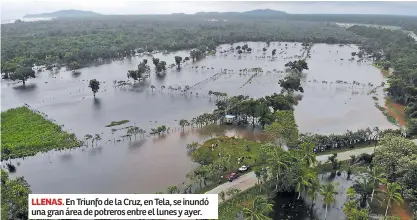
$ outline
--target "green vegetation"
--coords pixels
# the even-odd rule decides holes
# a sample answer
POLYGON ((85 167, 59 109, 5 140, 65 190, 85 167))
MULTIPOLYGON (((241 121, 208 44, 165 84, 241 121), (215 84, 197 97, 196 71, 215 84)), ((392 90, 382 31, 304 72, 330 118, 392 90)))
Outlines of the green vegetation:
POLYGON ((157 128, 152 128, 150 134, 153 135, 157 134, 160 135, 161 133, 168 132, 170 128, 168 126, 168 128, 164 125, 160 125, 162 126, 158 126, 157 128))
POLYGON ((250 141, 245 139, 230 137, 217 137, 209 140, 203 143, 192 155, 193 160, 201 164, 205 165, 217 163, 224 161, 226 156, 228 164, 226 164, 227 170, 229 172, 233 170, 237 170, 241 166, 237 163, 239 158, 245 157, 244 163, 248 165, 255 165, 256 161, 259 161, 260 149, 261 143, 250 141), (212 144, 214 146, 212 149, 212 144))
POLYGON ((23 177, 19 177, 15 179, 9 178, 8 173, 1 169, 1 219, 5 220, 8 219, 28 219, 28 196, 31 192, 30 187, 23 177))
POLYGON ((238 213, 242 211, 242 213, 245 208, 250 208, 257 195, 259 195, 259 187, 253 187, 246 191, 242 192, 230 199, 224 202, 219 205, 219 219, 235 219, 237 214, 238 213))
POLYGON ((295 121, 294 112, 290 110, 281 110, 283 111, 279 111, 275 112, 274 116, 275 120, 272 124, 268 125, 266 125, 264 130, 267 135, 274 140, 278 140, 278 141, 281 146, 284 142, 290 146, 294 146, 296 144, 298 137, 298 127, 295 121))
POLYGON ((1 122, 2 126, 1 133, 1 153, 2 151, 1 160, 31 156, 39 152, 45 152, 54 149, 63 149, 81 146, 81 142, 77 140, 75 134, 71 134, 67 132, 63 131, 61 127, 46 119, 39 113, 25 106, 11 109, 1 113, 1 122))
POLYGON ((90 87, 92 91, 94 95, 95 98, 95 95, 98 91, 100 87, 100 82, 98 80, 94 79, 93 79, 89 81, 89 89, 90 87))
MULTIPOLYGON (((204 44, 209 50, 213 50, 219 44, 243 41, 294 41, 303 42, 307 39, 314 42, 341 43, 359 42, 359 38, 354 34, 334 24, 328 24, 305 22, 278 21, 268 22, 253 20, 239 20, 233 19, 226 22, 207 22, 206 17, 198 15, 186 15, 182 16, 174 15, 140 15, 136 16, 105 16, 76 19, 60 19, 33 23, 25 22, 2 25, 2 38, 1 42, 2 50, 2 73, 15 71, 3 69, 3 65, 8 66, 30 66, 35 63, 40 65, 53 66, 64 65, 74 69, 93 63, 108 59, 122 58, 140 52, 159 50, 174 50, 200 48, 204 44)), ((189 56, 193 59, 198 58, 200 54, 194 53, 189 56)))
MULTIPOLYGON (((257 164, 259 168, 255 170, 258 180, 257 186, 252 188, 245 192, 238 194, 219 206, 219 219, 231 219, 230 216, 235 216, 239 211, 243 211, 245 218, 253 214, 247 209, 254 210, 255 205, 254 202, 260 198, 257 196, 266 197, 275 192, 298 192, 298 200, 309 195, 317 195, 319 188, 319 184, 315 167, 316 162, 314 153, 311 151, 312 145, 306 142, 298 149, 287 151, 274 145, 268 144, 264 144, 259 147, 259 156, 257 160, 257 164)), ((272 213, 266 208, 258 213, 267 216, 272 213)), ((269 204, 263 200, 262 204, 269 204)), ((269 216, 263 219, 270 219, 269 216)), ((266 205, 264 207, 270 207, 266 205)))
POLYGON ((23 85, 24 86, 25 86, 25 82, 30 78, 35 78, 35 71, 33 71, 31 67, 19 67, 18 69, 17 67, 15 71, 8 74, 7 77, 5 74, 5 78, 8 78, 14 81, 17 80, 18 80, 22 81, 23 85))
MULTIPOLYGON (((417 74, 415 65, 417 62, 417 45, 414 39, 403 32, 398 30, 392 30, 360 26, 354 26, 348 29, 348 30, 366 38, 367 39, 361 46, 361 54, 367 54, 373 58, 377 66, 381 66, 386 69, 393 67, 394 71, 392 75, 389 76, 388 82, 389 84, 388 93, 394 101, 405 106, 406 106, 405 113, 408 118, 417 118, 417 86, 417 74)), ((410 133, 410 135, 415 135, 415 133, 410 133)))
MULTIPOLYGON (((148 77, 150 72, 150 68, 148 64, 147 66, 147 61, 146 59, 142 59, 144 60, 139 64, 137 69, 135 70, 128 70, 127 76, 128 78, 132 78, 135 81, 139 80, 139 81, 144 79, 148 77)), ((164 67, 158 67, 161 68, 166 68, 164 67)), ((154 62, 156 62, 155 60, 154 62)))
POLYGON ((110 124, 105 126, 106 127, 111 127, 127 123, 130 121, 128 120, 122 120, 120 121, 112 121, 110 124))
POLYGON ((382 146, 376 149, 373 163, 377 166, 382 167, 389 182, 398 183, 402 189, 401 192, 404 197, 409 203, 415 212, 417 208, 417 146, 411 141, 401 137, 392 135, 388 135, 381 140, 382 146))
POLYGON ((371 130, 370 128, 360 129, 354 132, 347 130, 347 132, 343 134, 336 134, 326 135, 306 133, 300 134, 298 140, 298 144, 306 142, 310 142, 314 144, 314 152, 321 154, 325 154, 350 150, 354 148, 361 148, 371 146, 376 146, 379 140, 387 134, 391 134, 392 133, 400 135, 402 132, 400 128, 395 130, 391 129, 381 130, 377 127, 375 127, 371 130))

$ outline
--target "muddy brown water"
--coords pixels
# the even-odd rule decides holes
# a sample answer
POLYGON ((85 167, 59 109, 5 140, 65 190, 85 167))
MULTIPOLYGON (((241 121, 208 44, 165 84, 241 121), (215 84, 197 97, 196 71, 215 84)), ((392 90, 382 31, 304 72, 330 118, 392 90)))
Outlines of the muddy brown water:
MULTIPOLYGON (((208 97, 208 91, 226 92, 229 96, 242 94, 257 98, 281 91, 277 81, 286 75, 272 70, 283 71, 285 63, 302 54, 302 47, 300 43, 281 43, 273 42, 264 56, 262 50, 266 43, 249 42, 249 46, 253 49, 253 53, 240 55, 230 52, 209 56, 199 61, 182 63, 182 69, 168 68, 166 74, 158 75, 152 73, 150 78, 134 86, 114 87, 113 80, 127 80, 127 70, 134 69, 144 57, 153 69, 151 56, 140 56, 81 69, 79 75, 66 71, 48 71, 37 73, 37 78, 29 80, 25 89, 18 83, 2 79, 1 88, 2 111, 25 103, 55 119, 58 124, 63 124, 65 129, 75 133, 81 139, 86 134, 101 134, 102 138, 96 146, 59 152, 51 152, 13 161, 20 164, 13 176, 24 176, 32 187, 33 193, 148 193, 165 190, 168 185, 181 185, 185 180, 185 174, 198 166, 187 157, 185 145, 193 141, 203 142, 211 136, 195 130, 183 135, 178 126, 179 119, 190 119, 205 112, 211 112, 215 107, 215 98, 208 97), (111 128, 119 128, 134 125, 147 130, 164 124, 171 128, 171 132, 163 136, 142 138, 138 136, 136 141, 123 140, 119 137, 127 133, 125 129, 113 133, 107 126, 111 121, 130 120, 129 123, 111 128), (100 90, 94 99, 87 81, 94 78, 101 82, 100 90), (263 71, 249 81, 253 73, 240 74, 239 69, 262 67, 263 71), (193 88, 185 94, 168 90, 169 86, 175 87, 188 85, 193 88), (268 58, 273 48, 277 49, 277 58, 268 58), (219 74, 223 69, 228 69, 226 74, 219 74), (151 85, 156 87, 152 92, 151 85)), ((347 60, 359 49, 353 45, 345 46, 318 44, 313 46, 308 63, 311 70, 305 71, 303 99, 296 108, 295 115, 300 132, 338 133, 356 129, 377 126, 381 129, 393 127, 375 106, 368 87, 353 87, 349 85, 336 85, 335 80, 351 82, 355 80, 364 84, 373 83, 375 87, 384 80, 378 69, 371 66, 371 62, 361 63, 347 60)), ((243 136, 259 140, 258 133, 226 126, 222 128, 225 134, 243 136)), ((175 53, 153 55, 170 64, 174 62, 174 56, 188 56, 189 51, 179 51, 175 53)), ((220 45, 218 52, 227 50, 231 45, 220 45)), ((378 96, 383 96, 382 89, 377 89, 378 96)))

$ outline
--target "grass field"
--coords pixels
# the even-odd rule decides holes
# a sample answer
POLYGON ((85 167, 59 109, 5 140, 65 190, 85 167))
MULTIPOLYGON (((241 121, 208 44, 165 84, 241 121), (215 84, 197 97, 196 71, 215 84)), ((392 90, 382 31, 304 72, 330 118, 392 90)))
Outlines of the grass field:
POLYGON ((26 107, 19 107, 17 108, 8 110, 1 113, 1 149, 2 153, 1 158, 3 160, 35 155, 39 152, 45 152, 54 149, 62 149, 76 147, 80 146, 82 144, 76 139, 76 135, 63 131, 61 127, 46 119, 41 115, 33 111, 26 107))
POLYGON ((211 139, 203 143, 192 155, 195 162, 204 162, 204 164, 210 164, 220 159, 219 153, 223 156, 230 156, 230 161, 236 161, 236 170, 239 165, 237 162, 238 158, 245 157, 244 164, 249 165, 254 165, 258 157, 259 159, 259 153, 260 147, 263 143, 248 140, 240 138, 229 137, 220 137, 211 139), (211 149, 211 144, 217 144, 218 146, 211 149), (246 146, 248 146, 248 150, 246 146))

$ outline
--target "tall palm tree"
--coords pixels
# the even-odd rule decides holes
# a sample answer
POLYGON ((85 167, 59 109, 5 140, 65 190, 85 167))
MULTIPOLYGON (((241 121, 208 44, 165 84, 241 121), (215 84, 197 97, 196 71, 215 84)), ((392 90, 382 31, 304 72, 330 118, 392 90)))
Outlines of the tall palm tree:
POLYGON ((357 205, 355 201, 351 200, 347 202, 345 202, 343 207, 343 211, 346 215, 347 216, 349 217, 353 211, 357 209, 357 205))
POLYGON ((382 167, 379 167, 373 166, 370 173, 370 178, 373 185, 373 188, 371 196, 371 202, 373 201, 374 193, 375 193, 375 189, 379 187, 380 183, 386 183, 386 175, 383 170, 382 167))
POLYGON ((253 202, 250 208, 246 208, 246 206, 243 210, 244 214, 247 220, 267 220, 271 219, 271 218, 265 215, 267 213, 271 211, 272 211, 272 209, 273 205, 268 203, 267 199, 261 196, 257 196, 253 201, 253 202))
POLYGON ((321 186, 320 194, 323 196, 323 200, 326 206, 325 217, 324 219, 326 220, 327 218, 327 214, 328 206, 336 202, 335 201, 334 195, 338 194, 335 188, 335 184, 331 182, 330 182, 326 184, 321 186))
POLYGON ((313 166, 316 164, 316 156, 313 151, 314 151, 314 144, 309 142, 305 143, 303 143, 300 145, 302 154, 302 160, 308 167, 313 166))
POLYGON ((357 180, 355 182, 355 186, 354 184, 355 189, 357 192, 361 197, 361 201, 360 203, 361 207, 363 207, 367 206, 369 196, 371 195, 374 188, 372 187, 374 186, 372 181, 370 180, 369 176, 362 176, 357 180))
POLYGON ((275 148, 270 157, 268 160, 268 162, 273 168, 276 173, 275 175, 276 177, 276 185, 275 190, 279 189, 278 188, 278 186, 279 180, 284 171, 288 166, 290 162, 289 163, 290 156, 288 152, 283 149, 279 147, 280 148, 275 148))
POLYGON ((403 199, 401 193, 402 188, 401 187, 398 183, 387 183, 387 186, 385 192, 386 195, 385 200, 387 203, 385 214, 385 216, 387 216, 388 210, 391 204, 391 202, 395 202, 395 203, 399 204, 403 202, 403 199))
POLYGON ((311 209, 312 211, 314 204, 314 202, 317 198, 317 196, 320 190, 320 184, 318 180, 317 179, 313 181, 312 182, 307 189, 307 194, 310 198, 312 200, 311 209))
POLYGON ((296 190, 299 194, 297 199, 299 199, 301 195, 302 190, 303 191, 311 185, 311 181, 316 177, 316 174, 310 169, 304 166, 301 167, 301 172, 297 179, 296 190))

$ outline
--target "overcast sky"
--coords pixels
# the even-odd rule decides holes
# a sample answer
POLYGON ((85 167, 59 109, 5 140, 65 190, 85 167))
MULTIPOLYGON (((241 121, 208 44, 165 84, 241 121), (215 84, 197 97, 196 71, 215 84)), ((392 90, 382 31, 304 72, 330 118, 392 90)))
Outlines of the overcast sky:
POLYGON ((1 17, 2 20, 15 19, 20 18, 27 14, 51 12, 59 10, 68 9, 89 10, 104 14, 150 14, 193 13, 203 11, 216 11, 220 12, 233 11, 239 12, 257 9, 263 9, 267 8, 271 9, 284 11, 288 13, 317 14, 386 14, 413 15, 417 16, 417 2, 339 2, 272 2, 248 1, 244 2, 240 1, 227 2, 217 1, 207 2, 209 1, 158 1, 160 2, 152 1, 112 0, 42 0, 2 0, 1 17))

